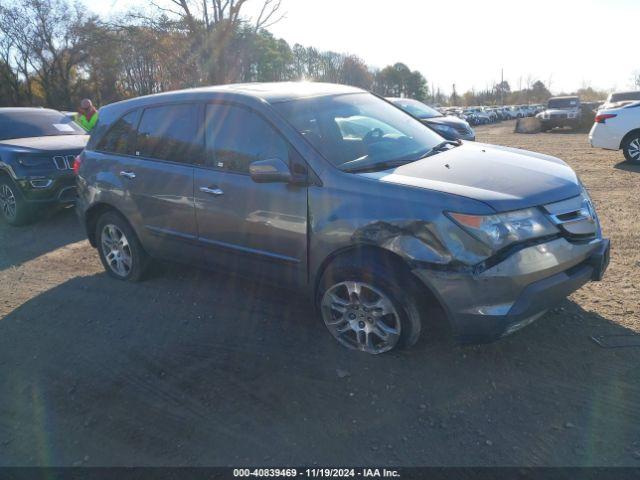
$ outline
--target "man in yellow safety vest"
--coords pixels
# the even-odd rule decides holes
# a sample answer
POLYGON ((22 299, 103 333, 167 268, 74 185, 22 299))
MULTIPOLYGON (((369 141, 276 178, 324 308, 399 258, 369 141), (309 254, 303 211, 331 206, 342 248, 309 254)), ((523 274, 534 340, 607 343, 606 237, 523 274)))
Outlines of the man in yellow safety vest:
POLYGON ((88 132, 92 130, 96 124, 98 119, 98 112, 89 99, 83 99, 78 110, 78 114, 74 118, 75 122, 88 132))

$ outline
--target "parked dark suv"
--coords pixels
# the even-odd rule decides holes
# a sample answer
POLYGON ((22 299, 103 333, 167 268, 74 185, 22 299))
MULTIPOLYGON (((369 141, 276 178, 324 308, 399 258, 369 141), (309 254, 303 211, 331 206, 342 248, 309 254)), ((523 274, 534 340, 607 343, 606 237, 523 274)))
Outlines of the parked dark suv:
POLYGON ((374 95, 352 87, 307 83, 237 85, 187 90, 139 98, 104 107, 88 146, 80 156, 77 212, 109 275, 122 280, 141 280, 151 257, 167 258, 250 276, 310 292, 328 329, 343 345, 374 354, 414 343, 435 321, 429 312, 440 311, 463 341, 487 341, 508 334, 535 320, 550 307, 589 280, 600 280, 607 266, 609 241, 602 238, 598 220, 588 195, 573 171, 557 158, 504 147, 447 141, 413 117, 374 95))
POLYGON ((444 115, 433 108, 417 100, 404 98, 386 98, 399 108, 420 120, 423 123, 434 130, 445 139, 452 140, 462 140, 475 141, 475 133, 467 121, 451 115, 444 115))
POLYGON ((17 225, 28 223, 36 212, 52 205, 63 205, 73 203, 76 197, 75 180, 72 169, 74 159, 84 147, 89 138, 84 130, 67 117, 58 111, 38 108, 0 108, 0 214, 8 224, 17 225))

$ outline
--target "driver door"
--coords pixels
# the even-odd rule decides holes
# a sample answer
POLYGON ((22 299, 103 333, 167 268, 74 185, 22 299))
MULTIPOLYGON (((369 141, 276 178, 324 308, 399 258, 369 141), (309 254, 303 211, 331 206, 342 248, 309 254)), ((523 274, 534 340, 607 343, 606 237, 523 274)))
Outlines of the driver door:
POLYGON ((205 131, 206 151, 204 167, 196 168, 194 180, 196 215, 199 242, 204 248, 205 261, 212 266, 226 269, 231 272, 290 285, 306 283, 307 267, 307 186, 282 183, 255 183, 249 174, 249 166, 253 161, 278 158, 289 164, 296 154, 285 139, 259 114, 239 105, 215 103, 206 106, 205 131))

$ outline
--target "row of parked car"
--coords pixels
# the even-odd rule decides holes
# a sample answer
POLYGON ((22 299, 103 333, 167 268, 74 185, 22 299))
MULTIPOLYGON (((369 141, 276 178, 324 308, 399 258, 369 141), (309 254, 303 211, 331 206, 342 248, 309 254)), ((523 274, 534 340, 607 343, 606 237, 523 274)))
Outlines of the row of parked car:
POLYGON ((90 137, 60 112, 41 109, 0 109, 0 211, 9 224, 25 223, 36 208, 75 200, 78 217, 109 276, 129 283, 143 279, 153 259, 168 259, 263 280, 303 292, 314 302, 327 329, 341 345, 373 354, 413 345, 436 324, 445 320, 459 341, 489 342, 527 326, 567 295, 589 281, 601 279, 609 263, 610 242, 603 236, 590 196, 571 168, 559 159, 517 149, 446 139, 446 117, 439 113, 423 119, 425 107, 402 99, 383 99, 354 87, 303 82, 235 85, 178 91, 132 99, 102 107, 98 122, 90 137))
POLYGON ((531 117, 544 110, 544 106, 539 104, 533 105, 490 106, 475 106, 463 108, 455 107, 441 107, 439 110, 444 114, 457 117, 463 119, 473 126, 482 125, 508 120, 531 117))

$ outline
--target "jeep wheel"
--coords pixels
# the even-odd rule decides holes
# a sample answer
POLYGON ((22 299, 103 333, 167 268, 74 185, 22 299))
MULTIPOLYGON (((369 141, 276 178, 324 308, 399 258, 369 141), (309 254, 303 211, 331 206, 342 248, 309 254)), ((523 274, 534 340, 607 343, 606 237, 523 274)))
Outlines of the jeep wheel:
POLYGON ((622 148, 625 158, 629 162, 636 163, 640 163, 640 132, 636 132, 624 141, 622 148))
POLYGON ((24 199, 21 193, 14 183, 7 178, 0 178, 0 214, 8 224, 16 226, 27 224, 31 221, 32 217, 30 207, 24 199))

